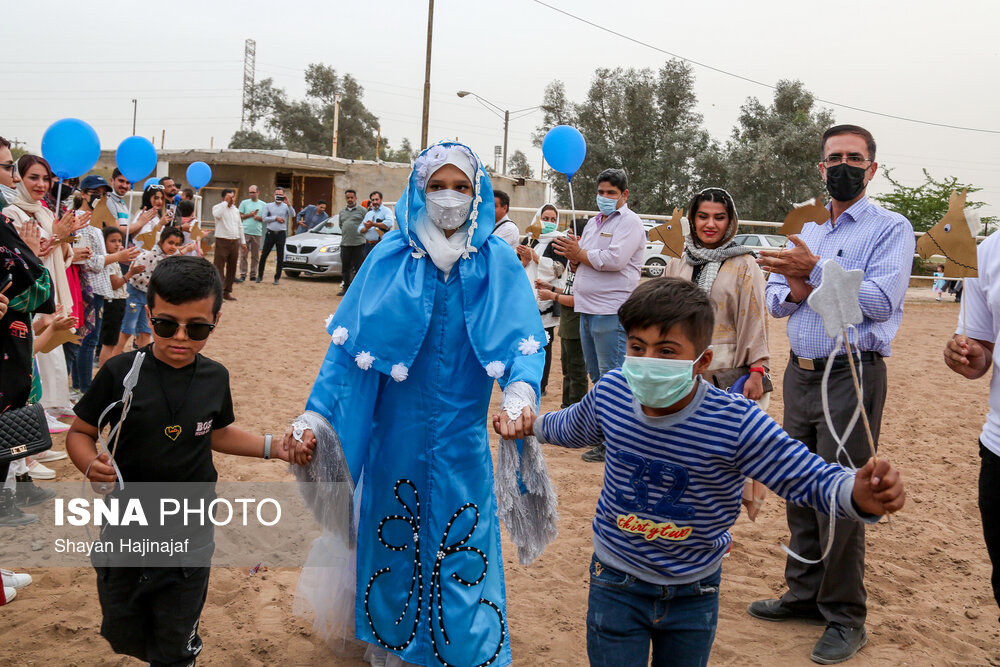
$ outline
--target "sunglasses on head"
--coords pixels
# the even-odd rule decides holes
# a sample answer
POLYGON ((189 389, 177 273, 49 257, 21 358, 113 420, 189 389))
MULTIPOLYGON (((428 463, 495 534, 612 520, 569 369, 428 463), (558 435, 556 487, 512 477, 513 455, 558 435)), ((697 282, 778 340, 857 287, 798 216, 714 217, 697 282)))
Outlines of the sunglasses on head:
POLYGON ((152 184, 146 187, 147 190, 161 190, 159 191, 165 190, 165 186, 160 184, 152 184))
POLYGON ((194 341, 201 341, 205 340, 216 326, 216 324, 208 323, 182 323, 169 319, 155 317, 151 317, 150 320, 153 326, 153 330, 156 335, 163 338, 172 338, 181 326, 183 326, 188 338, 194 341))

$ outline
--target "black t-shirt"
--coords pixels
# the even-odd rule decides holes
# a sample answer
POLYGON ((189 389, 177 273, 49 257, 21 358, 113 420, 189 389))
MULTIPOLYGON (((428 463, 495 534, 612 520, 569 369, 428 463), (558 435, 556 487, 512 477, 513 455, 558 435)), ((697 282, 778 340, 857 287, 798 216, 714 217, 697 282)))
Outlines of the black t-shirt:
MULTIPOLYGON (((227 370, 224 366, 199 354, 195 362, 183 368, 174 368, 155 359, 151 346, 147 346, 129 411, 120 433, 115 458, 125 482, 215 482, 217 477, 212 458, 211 441, 212 431, 232 424, 235 420, 227 370)), ((121 405, 117 406, 98 424, 102 411, 123 396, 123 381, 132 366, 136 351, 110 358, 95 377, 91 387, 75 407, 76 415, 85 422, 102 428, 108 424, 116 425, 121 413, 121 405)))

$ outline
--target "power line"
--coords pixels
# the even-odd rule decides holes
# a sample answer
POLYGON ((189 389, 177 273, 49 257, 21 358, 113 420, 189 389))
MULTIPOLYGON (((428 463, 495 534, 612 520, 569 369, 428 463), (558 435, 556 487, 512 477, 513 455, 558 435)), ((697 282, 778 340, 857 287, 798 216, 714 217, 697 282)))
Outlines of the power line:
MULTIPOLYGON (((536 3, 568 17, 610 34, 703 68, 756 85, 776 90, 776 86, 695 60, 621 33, 549 4, 541 0, 531 0, 536 3)), ((818 102, 855 111, 912 123, 959 130, 993 134, 1000 134, 1000 130, 969 127, 912 118, 881 112, 820 98, 815 98, 818 102)))

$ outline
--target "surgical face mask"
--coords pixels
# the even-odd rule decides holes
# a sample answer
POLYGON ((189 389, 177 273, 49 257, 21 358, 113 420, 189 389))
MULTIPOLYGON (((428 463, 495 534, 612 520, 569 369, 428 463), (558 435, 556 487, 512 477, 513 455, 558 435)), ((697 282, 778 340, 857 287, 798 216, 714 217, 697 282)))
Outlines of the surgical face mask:
POLYGON ((703 356, 703 351, 695 360, 685 360, 626 356, 622 366, 622 372, 631 391, 640 404, 652 408, 666 408, 676 403, 690 393, 695 383, 694 366, 703 356))
POLYGON ((472 197, 452 190, 440 190, 432 192, 425 193, 427 215, 437 227, 443 230, 452 230, 456 229, 466 222, 471 209, 472 197))
POLYGON ((17 192, 16 190, 5 185, 0 184, 0 195, 2 195, 4 200, 8 202, 8 204, 12 203, 17 197, 17 192))
POLYGON ((829 193, 834 200, 845 202, 855 199, 865 188, 864 180, 866 168, 852 166, 846 163, 841 163, 826 169, 826 186, 829 193))
POLYGON ((543 222, 541 227, 542 231, 542 234, 548 234, 556 230, 557 224, 553 222, 543 222))
POLYGON ((605 197, 598 195, 596 198, 597 205, 602 214, 606 216, 617 210, 618 199, 605 197))

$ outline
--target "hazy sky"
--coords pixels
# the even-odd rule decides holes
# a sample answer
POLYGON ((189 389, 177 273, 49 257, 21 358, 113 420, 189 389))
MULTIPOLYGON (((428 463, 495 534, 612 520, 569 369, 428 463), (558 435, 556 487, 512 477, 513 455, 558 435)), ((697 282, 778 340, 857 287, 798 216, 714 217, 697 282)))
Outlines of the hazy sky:
MULTIPOLYGON (((396 147, 404 136, 419 143, 427 13, 425 0, 196 2, 179 0, 166 3, 94 3, 86 16, 78 2, 47 2, 43 12, 31 2, 7 3, 3 13, 7 47, 0 68, 4 89, 0 134, 38 151, 43 130, 54 120, 73 115, 93 124, 105 148, 113 148, 132 131, 132 97, 139 98, 137 133, 155 139, 157 148, 166 129, 166 148, 224 147, 240 122, 244 39, 256 39, 256 79, 271 77, 294 98, 304 94, 303 70, 308 63, 323 62, 354 76, 365 88, 365 103, 381 120, 383 133, 396 147)), ((771 84, 782 78, 800 79, 816 97, 897 116, 995 131, 988 133, 932 127, 831 106, 838 121, 865 125, 877 136, 879 162, 907 184, 918 184, 924 166, 936 177, 955 176, 985 189, 976 196, 990 204, 987 213, 1000 214, 1000 86, 1000 44, 996 39, 1000 4, 990 0, 842 2, 702 0, 698 2, 546 0, 556 6, 618 32, 700 62, 771 84)), ((669 56, 566 17, 530 0, 483 1, 437 0, 435 10, 430 139, 459 137, 492 162, 493 146, 502 143, 502 120, 457 91, 465 88, 509 110, 539 105, 547 82, 562 79, 572 100, 583 100, 596 67, 659 67, 669 56)), ((706 126, 716 138, 726 139, 748 95, 770 103, 772 90, 695 66, 696 89, 706 126)), ((510 124, 510 150, 523 149, 537 173, 542 156, 529 140, 542 115, 537 112, 510 124)))

